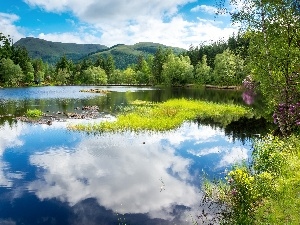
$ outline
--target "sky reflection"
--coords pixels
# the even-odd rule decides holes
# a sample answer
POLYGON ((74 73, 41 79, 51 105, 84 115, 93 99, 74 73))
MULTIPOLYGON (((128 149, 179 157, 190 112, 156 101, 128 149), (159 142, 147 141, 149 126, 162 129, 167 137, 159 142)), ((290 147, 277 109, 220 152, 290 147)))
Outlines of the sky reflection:
MULTIPOLYGON (((35 195, 41 202, 58 201, 69 206, 76 217, 81 205, 85 207, 96 204, 99 211, 103 210, 114 214, 139 214, 151 219, 157 218, 167 221, 178 221, 187 224, 191 223, 190 216, 199 213, 199 203, 202 196, 200 192, 201 174, 203 170, 213 176, 222 172, 233 163, 248 159, 250 153, 249 149, 250 143, 243 145, 225 136, 223 130, 206 126, 199 126, 193 123, 185 123, 178 129, 171 132, 151 134, 147 133, 133 133, 129 132, 124 134, 90 135, 68 131, 66 127, 68 123, 55 123, 51 126, 41 125, 31 125, 19 122, 13 126, 6 124, 0 128, 0 186, 11 189, 16 192, 22 187, 23 192, 14 197, 21 199, 24 194, 24 190, 35 195)), ((26 204, 30 204, 26 199, 22 199, 26 204)))

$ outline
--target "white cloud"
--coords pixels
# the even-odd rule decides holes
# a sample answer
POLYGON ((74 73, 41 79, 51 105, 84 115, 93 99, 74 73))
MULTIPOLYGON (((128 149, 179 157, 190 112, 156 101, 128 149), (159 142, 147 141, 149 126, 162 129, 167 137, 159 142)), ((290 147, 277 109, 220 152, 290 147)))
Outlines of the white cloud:
POLYGON ((174 15, 178 10, 178 6, 182 5, 195 0, 181 0, 165 1, 157 0, 139 1, 117 0, 104 0, 100 1, 94 0, 87 0, 83 1, 79 0, 55 0, 51 1, 47 0, 25 0, 26 3, 32 6, 37 6, 42 8, 48 11, 62 12, 66 11, 70 11, 77 16, 83 21, 91 23, 100 23, 105 22, 118 24, 122 21, 138 20, 139 17, 143 17, 145 16, 154 18, 174 15))
POLYGON ((248 159, 248 151, 246 148, 238 147, 234 147, 225 152, 225 154, 222 158, 220 162, 219 167, 222 167, 230 165, 234 163, 240 162, 244 160, 248 159))
POLYGON ((203 12, 214 15, 215 14, 217 13, 218 9, 216 7, 205 5, 199 5, 191 9, 191 12, 203 12))
POLYGON ((14 40, 18 40, 24 36, 21 28, 13 24, 20 19, 17 15, 14 14, 0 13, 0 32, 1 32, 6 36, 10 35, 10 37, 14 40))
POLYGON ((175 149, 169 148, 164 148, 159 144, 160 139, 155 136, 129 134, 129 136, 116 135, 112 136, 99 136, 87 138, 74 149, 56 148, 42 154, 35 154, 30 157, 30 163, 44 169, 39 175, 40 179, 30 183, 28 189, 34 191, 40 199, 55 198, 68 202, 70 205, 74 205, 87 198, 94 198, 104 207, 120 213, 149 213, 150 217, 159 217, 163 219, 174 219, 173 212, 175 205, 183 205, 188 208, 197 206, 201 196, 197 187, 192 186, 189 182, 191 178, 188 169, 191 161, 175 154, 175 149), (145 145, 142 141, 146 141, 145 145))
POLYGON ((0 126, 0 186, 12 187, 13 184, 12 180, 15 179, 19 179, 23 176, 19 173, 10 173, 9 170, 9 164, 5 162, 2 160, 2 156, 7 148, 12 147, 22 146, 23 144, 19 137, 21 134, 25 132, 25 131, 21 125, 22 124, 10 126, 7 122, 0 126))
MULTIPOLYGON (((81 22, 80 26, 72 32, 65 33, 63 32, 49 33, 43 32, 37 37, 52 41, 83 43, 97 43, 109 46, 121 43, 124 44, 134 44, 138 42, 150 42, 161 43, 170 46, 182 47, 188 49, 191 44, 196 46, 203 42, 212 41, 216 41, 222 38, 227 38, 238 30, 230 26, 226 27, 218 22, 214 21, 200 19, 195 21, 189 21, 184 19, 183 15, 178 14, 178 7, 194 0, 180 0, 168 1, 154 0, 145 2, 143 1, 133 1, 129 2, 124 0, 101 1, 91 0, 82 1, 78 0, 61 0, 57 1, 41 0, 25 0, 29 5, 40 7, 47 11, 56 12, 72 12, 81 22), (82 23, 84 23, 88 26, 82 29, 82 23)), ((203 5, 198 8, 211 13, 216 8, 203 5)))
POLYGON ((217 147, 210 148, 206 148, 199 150, 195 151, 197 150, 189 150, 187 151, 191 154, 199 157, 204 156, 211 154, 220 154, 223 150, 223 148, 221 147, 215 146, 217 147))
POLYGON ((67 33, 50 33, 46 34, 44 33, 40 33, 38 36, 38 38, 46 40, 55 42, 70 43, 84 44, 89 43, 87 44, 95 43, 99 43, 100 39, 97 37, 93 35, 81 33, 73 32, 74 33, 69 32, 67 33))

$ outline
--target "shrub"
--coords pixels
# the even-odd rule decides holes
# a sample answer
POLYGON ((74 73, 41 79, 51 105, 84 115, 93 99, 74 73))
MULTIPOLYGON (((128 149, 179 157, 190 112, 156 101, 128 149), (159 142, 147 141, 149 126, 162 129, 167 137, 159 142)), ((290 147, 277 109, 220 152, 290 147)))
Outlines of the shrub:
POLYGON ((32 118, 37 118, 42 116, 43 114, 43 112, 41 110, 37 109, 28 109, 26 112, 26 116, 32 118))

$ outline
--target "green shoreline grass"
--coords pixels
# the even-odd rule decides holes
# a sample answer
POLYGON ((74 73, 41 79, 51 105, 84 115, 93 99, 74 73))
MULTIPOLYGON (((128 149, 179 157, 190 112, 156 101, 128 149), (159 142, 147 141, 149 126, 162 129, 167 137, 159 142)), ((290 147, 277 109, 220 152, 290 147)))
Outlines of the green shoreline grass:
POLYGON ((221 181, 217 183, 206 181, 204 186, 204 190, 211 199, 227 206, 222 219, 222 224, 243 225, 266 225, 264 224, 273 225, 300 225, 300 219, 300 143, 299 136, 295 134, 289 137, 280 138, 268 135, 255 144, 253 154, 253 163, 249 169, 245 164, 234 166, 232 170, 227 174, 227 182, 221 181))
POLYGON ((242 117, 248 117, 252 116, 251 110, 245 107, 232 104, 224 104, 193 100, 183 99, 174 99, 161 103, 155 103, 136 101, 131 103, 131 107, 123 108, 123 112, 118 115, 116 121, 106 121, 98 123, 88 124, 69 125, 69 129, 90 132, 114 132, 131 130, 129 131, 166 131, 178 128, 183 122, 198 119, 202 120, 207 119, 212 119, 213 121, 225 126, 231 122, 237 120, 242 117))
POLYGON ((26 112, 26 116, 30 118, 38 118, 42 117, 43 113, 41 110, 37 109, 28 109, 26 112))

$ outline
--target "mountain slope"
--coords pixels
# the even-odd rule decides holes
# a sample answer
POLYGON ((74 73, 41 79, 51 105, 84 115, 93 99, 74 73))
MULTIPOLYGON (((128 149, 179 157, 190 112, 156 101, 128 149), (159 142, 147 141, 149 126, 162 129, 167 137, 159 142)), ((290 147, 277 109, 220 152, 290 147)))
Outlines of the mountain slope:
POLYGON ((116 67, 119 69, 125 69, 128 65, 132 64, 137 63, 138 58, 141 54, 142 55, 146 58, 149 54, 154 55, 158 49, 159 48, 166 49, 170 49, 176 54, 178 54, 187 50, 180 48, 167 46, 162 44, 149 42, 142 42, 132 45, 128 45, 120 44, 110 47, 112 48, 102 50, 96 53, 92 54, 91 54, 87 57, 94 61, 99 55, 101 55, 105 57, 110 54, 112 55, 115 61, 116 67))
POLYGON ((21 46, 26 48, 31 58, 41 58, 45 62, 52 64, 55 64, 64 54, 68 59, 72 59, 75 62, 79 60, 89 54, 108 48, 107 46, 96 44, 80 44, 70 43, 52 42, 37 38, 27 37, 21 39, 14 44, 16 46, 21 46))
POLYGON ((125 69, 128 65, 136 63, 140 55, 147 57, 149 54, 154 55, 158 48, 166 49, 170 49, 176 54, 177 54, 186 50, 176 47, 172 47, 161 44, 149 42, 143 42, 137 43, 133 45, 127 45, 121 44, 115 45, 109 48, 103 45, 97 44, 82 44, 68 43, 52 42, 36 38, 28 37, 21 39, 14 44, 16 46, 21 46, 26 48, 28 52, 30 57, 34 59, 41 58, 45 62, 52 64, 55 64, 61 57, 65 55, 67 59, 71 60, 76 63, 84 59, 90 59, 93 61, 95 61, 99 55, 106 57, 110 54, 112 55, 115 61, 116 68, 121 69, 125 69))

